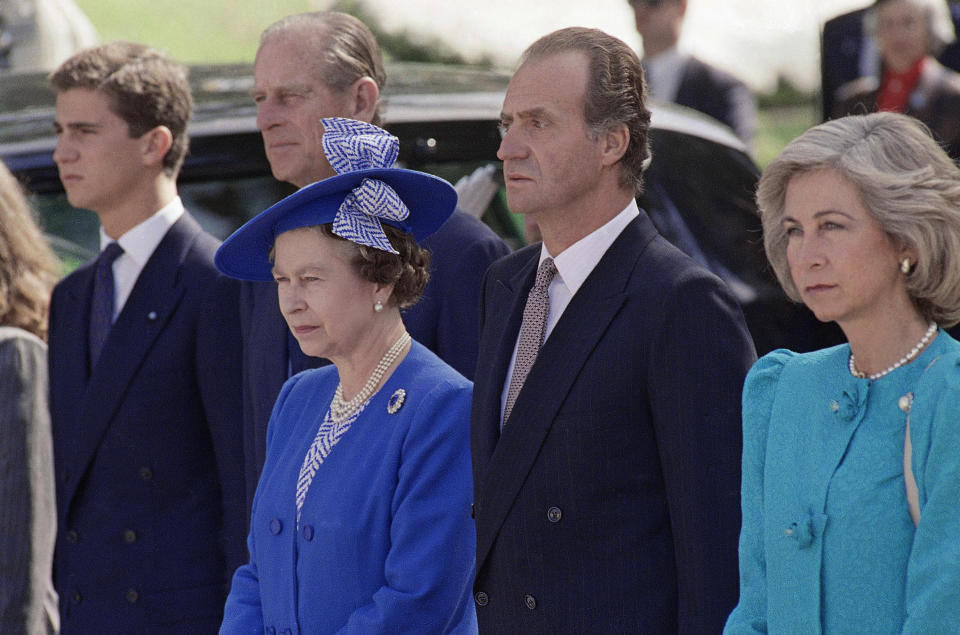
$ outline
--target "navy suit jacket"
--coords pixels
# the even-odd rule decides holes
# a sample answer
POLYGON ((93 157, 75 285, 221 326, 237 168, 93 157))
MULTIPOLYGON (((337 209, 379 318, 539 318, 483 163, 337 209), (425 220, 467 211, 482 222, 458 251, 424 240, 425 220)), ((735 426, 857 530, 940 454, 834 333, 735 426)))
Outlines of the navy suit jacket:
POLYGON ((146 264, 108 336, 96 368, 88 372, 88 329, 95 260, 79 268, 55 287, 51 308, 49 354, 52 423, 56 475, 58 531, 55 560, 55 580, 60 597, 62 632, 215 632, 220 622, 230 574, 245 558, 244 486, 242 472, 238 282, 219 276, 212 262, 217 243, 187 213, 171 227, 146 264))
POLYGON ((480 347, 471 418, 471 431, 477 536, 477 575, 473 591, 481 633, 719 633, 738 596, 737 547, 740 517, 740 398, 743 380, 756 355, 738 304, 724 284, 661 237, 643 212, 619 236, 572 299, 543 346, 500 435, 500 398, 527 294, 536 273, 540 244, 529 247, 492 264, 484 284, 480 347))
POLYGON ((755 98, 747 86, 737 78, 694 57, 690 57, 685 65, 674 101, 679 104, 705 113, 729 126, 743 142, 749 146, 755 137, 757 126, 757 111, 755 98))
MULTIPOLYGON (((481 221, 458 209, 439 230, 424 241, 424 245, 431 253, 430 278, 420 301, 403 313, 403 320, 412 337, 428 348, 468 379, 472 379, 477 358, 478 318, 481 282, 491 262, 511 251, 506 243, 481 221)), ((297 362, 305 357, 293 339, 279 310, 276 285, 271 283, 246 283, 242 291, 241 310, 243 341, 244 443, 245 447, 248 513, 266 454, 266 432, 273 406, 283 384, 289 376, 291 357, 297 362)), ((313 366, 327 362, 313 358, 313 366)))

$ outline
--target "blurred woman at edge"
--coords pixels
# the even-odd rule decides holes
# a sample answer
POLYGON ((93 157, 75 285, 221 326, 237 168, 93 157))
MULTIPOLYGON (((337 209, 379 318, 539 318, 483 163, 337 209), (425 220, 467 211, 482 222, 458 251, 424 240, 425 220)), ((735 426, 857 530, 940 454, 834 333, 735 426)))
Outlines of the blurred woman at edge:
POLYGON ((49 633, 58 631, 57 595, 52 584, 51 571, 56 526, 51 433, 47 402, 48 398, 46 347, 45 342, 50 294, 60 272, 58 263, 35 222, 19 184, 6 167, 0 164, 0 633, 49 633))

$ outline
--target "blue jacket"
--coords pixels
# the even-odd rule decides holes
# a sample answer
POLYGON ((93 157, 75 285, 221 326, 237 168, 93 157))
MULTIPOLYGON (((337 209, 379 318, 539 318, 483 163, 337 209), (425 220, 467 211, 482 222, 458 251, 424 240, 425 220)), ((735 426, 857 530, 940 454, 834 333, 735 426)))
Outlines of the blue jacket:
POLYGON ((643 212, 617 238, 575 294, 543 346, 500 434, 500 398, 527 296, 536 272, 540 245, 519 251, 491 265, 484 289, 480 354, 471 417, 471 434, 478 543, 475 594, 479 627, 485 633, 709 633, 719 631, 736 600, 736 553, 740 448, 740 395, 743 379, 756 356, 738 304, 724 284, 661 237, 643 212))
MULTIPOLYGON (((509 247, 485 224, 461 211, 456 211, 438 231, 423 242, 431 254, 430 277, 422 298, 403 313, 403 321, 411 335, 465 377, 472 379, 477 356, 479 299, 482 278, 490 263, 509 252, 509 247)), ((288 377, 291 358, 300 359, 305 357, 293 339, 279 310, 275 283, 257 283, 243 284, 241 304, 241 321, 243 332, 243 416, 245 463, 248 508, 265 459, 267 424, 273 407, 282 386, 288 377)), ((311 357, 314 366, 326 362, 311 357)))
POLYGON ((960 623, 960 515, 956 512, 960 494, 960 344, 942 332, 916 360, 875 381, 854 378, 848 371, 849 345, 801 355, 780 349, 760 359, 749 374, 744 388, 743 524, 740 540, 740 602, 727 621, 724 633, 954 633, 960 623), (904 482, 904 435, 908 414, 901 406, 901 398, 911 392, 914 398, 909 413, 913 472, 919 491, 921 518, 916 528, 909 512, 904 482))
POLYGON ((285 384, 272 415, 268 436, 268 455, 254 501, 249 539, 250 563, 237 571, 226 607, 221 633, 406 633, 476 632, 476 619, 470 595, 475 537, 469 511, 471 486, 468 427, 471 384, 416 341, 409 353, 320 465, 304 501, 299 530, 296 521, 295 487, 305 456, 326 413, 339 379, 334 366, 301 372, 285 384), (388 402, 398 389, 405 390, 405 400, 393 415, 387 411, 388 402))
POLYGON ((232 569, 242 563, 245 527, 240 410, 238 282, 219 276, 211 261, 218 244, 187 213, 171 227, 142 270, 107 339, 96 367, 88 372, 88 327, 95 261, 82 266, 55 287, 51 307, 49 349, 51 415, 55 462, 57 517, 55 581, 60 597, 62 633, 187 631, 202 632, 217 628, 232 569))

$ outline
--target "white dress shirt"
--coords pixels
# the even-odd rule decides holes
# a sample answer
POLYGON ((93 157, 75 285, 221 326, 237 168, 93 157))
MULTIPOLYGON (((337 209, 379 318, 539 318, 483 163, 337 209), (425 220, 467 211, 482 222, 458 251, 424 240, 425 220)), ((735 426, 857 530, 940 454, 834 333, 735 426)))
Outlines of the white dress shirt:
MULTIPOLYGON (((113 321, 118 316, 129 296, 143 268, 167 232, 184 213, 184 206, 178 196, 147 219, 124 233, 117 241, 124 251, 113 263, 114 287, 114 302, 113 321)), ((100 231, 100 246, 102 252, 113 239, 108 237, 101 226, 100 231)))
MULTIPOLYGON (((639 215, 639 209, 635 200, 631 200, 627 207, 611 220, 590 234, 571 245, 553 259, 558 272, 548 287, 549 305, 544 340, 548 338, 570 301, 609 248, 629 223, 639 215)), ((501 421, 503 415, 507 395, 515 364, 519 339, 518 332, 501 395, 501 421)), ((542 245, 538 265, 551 255, 544 244, 542 245)))
POLYGON ((689 54, 681 51, 675 46, 651 57, 645 57, 642 62, 647 76, 647 82, 648 92, 651 97, 659 101, 674 102, 676 99, 683 72, 689 58, 689 54))

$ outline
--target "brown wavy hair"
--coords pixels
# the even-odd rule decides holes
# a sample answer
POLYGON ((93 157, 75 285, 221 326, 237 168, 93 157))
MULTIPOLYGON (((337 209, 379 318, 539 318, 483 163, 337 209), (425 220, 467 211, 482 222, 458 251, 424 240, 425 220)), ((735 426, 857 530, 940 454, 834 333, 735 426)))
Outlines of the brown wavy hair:
POLYGON ((333 233, 330 224, 312 226, 323 236, 352 244, 356 250, 355 264, 359 274, 363 279, 380 284, 395 284, 392 296, 401 310, 413 305, 420 299, 429 277, 430 252, 418 244, 413 236, 399 229, 384 223, 382 227, 391 244, 400 254, 395 254, 355 243, 333 233))
POLYGON ((130 137, 137 138, 158 126, 166 126, 172 134, 172 145, 162 161, 167 175, 176 176, 188 151, 189 143, 187 128, 192 113, 193 101, 186 67, 172 60, 162 52, 142 44, 123 41, 114 41, 81 51, 67 60, 49 76, 50 82, 56 91, 61 93, 72 89, 81 88, 100 91, 109 98, 111 111, 127 123, 130 137))
POLYGON ((6 167, 0 162, 0 325, 19 327, 45 340, 47 335, 49 305, 51 292, 60 275, 60 266, 37 224, 19 183, 6 167))

